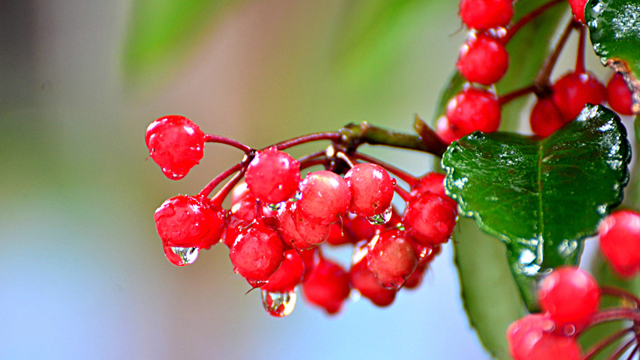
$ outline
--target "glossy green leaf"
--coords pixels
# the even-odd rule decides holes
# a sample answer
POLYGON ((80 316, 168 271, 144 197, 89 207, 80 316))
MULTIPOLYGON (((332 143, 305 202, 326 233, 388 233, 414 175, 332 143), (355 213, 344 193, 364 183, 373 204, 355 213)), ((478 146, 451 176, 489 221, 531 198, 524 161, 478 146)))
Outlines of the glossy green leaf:
POLYGON ((138 0, 133 2, 132 12, 128 29, 127 39, 124 51, 123 66, 127 80, 133 82, 143 79, 147 80, 152 77, 159 77, 180 61, 203 33, 219 16, 226 5, 232 2, 231 0, 138 0))
POLYGON ((582 239, 595 233, 597 224, 610 208, 621 202, 623 189, 629 177, 630 146, 626 137, 626 130, 615 113, 603 107, 587 105, 579 117, 546 139, 542 139, 510 133, 473 133, 452 144, 442 158, 442 165, 447 172, 446 188, 451 197, 457 200, 463 215, 474 218, 481 229, 505 242, 511 270, 529 308, 534 306, 535 278, 546 269, 578 262, 582 247, 582 239))

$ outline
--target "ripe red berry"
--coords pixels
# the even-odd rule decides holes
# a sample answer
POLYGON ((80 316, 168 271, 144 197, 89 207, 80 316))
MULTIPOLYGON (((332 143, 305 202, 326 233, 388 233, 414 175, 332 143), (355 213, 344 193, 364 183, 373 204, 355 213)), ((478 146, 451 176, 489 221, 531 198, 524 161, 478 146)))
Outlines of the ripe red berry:
POLYGON ((406 278, 411 275, 417 266, 418 260, 411 244, 406 238, 404 231, 396 230, 390 230, 376 235, 368 245, 368 249, 366 257, 368 267, 374 274, 382 286, 389 289, 400 289, 404 283, 406 278))
POLYGON ((249 165, 245 176, 247 184, 251 192, 257 199, 269 204, 285 201, 295 195, 300 181, 300 164, 288 154, 279 150, 275 147, 271 147, 263 151, 259 151, 249 165))
POLYGON ((205 139, 205 135, 195 123, 184 117, 176 115, 173 115, 160 118, 151 123, 147 129, 145 139, 151 158, 160 166, 164 174, 169 178, 175 180, 183 178, 193 166, 197 165, 203 156, 205 139))
POLYGON ((606 97, 606 88, 597 79, 592 73, 577 73, 573 72, 567 74, 558 80, 552 87, 552 99, 565 121, 566 122, 574 120, 580 113, 587 103, 597 105, 605 101, 606 97))
POLYGON ((472 34, 470 39, 461 47, 457 67, 462 74, 468 81, 478 83, 484 85, 490 85, 500 80, 507 70, 509 61, 509 56, 504 46, 500 40, 485 34, 472 34))
POLYGON ((561 267, 556 269, 543 280, 538 292, 538 296, 541 307, 548 313, 550 318, 560 327, 566 324, 580 325, 592 314, 596 311, 599 305, 600 297, 600 290, 595 280, 590 274, 583 270, 576 267, 561 267))
POLYGON ((607 100, 611 108, 618 113, 624 115, 633 115, 632 106, 632 94, 623 77, 620 73, 615 73, 608 83, 606 88, 607 94, 607 100))
POLYGON ((588 0, 568 0, 575 20, 579 21, 583 24, 585 24, 585 10, 586 4, 588 0))
POLYGON ((370 240, 381 227, 381 226, 372 224, 365 217, 352 214, 353 213, 347 213, 343 218, 343 222, 345 230, 351 234, 355 242, 363 240, 370 240))
POLYGON ((453 133, 458 137, 462 137, 475 131, 490 132, 496 131, 499 127, 501 115, 500 111, 500 107, 494 94, 486 91, 473 88, 470 88, 459 93, 450 100, 447 106, 446 115, 453 133))
POLYGON ((444 142, 447 144, 451 144, 453 141, 457 141, 460 137, 455 134, 454 133, 450 126, 449 120, 446 116, 442 116, 438 118, 436 125, 436 133, 440 138, 444 142))
POLYGON ((420 243, 424 245, 433 246, 447 242, 452 232, 456 222, 457 214, 457 209, 452 205, 451 200, 436 194, 427 192, 411 200, 407 205, 403 218, 403 222, 407 229, 407 234, 420 243))
POLYGON ((304 274, 304 263, 298 251, 294 249, 289 249, 284 254, 284 259, 278 270, 269 277, 267 284, 262 286, 262 290, 281 293, 293 291, 296 285, 300 283, 304 274))
POLYGON ((211 203, 208 198, 199 196, 184 196, 180 195, 167 200, 156 210, 154 215, 157 231, 164 244, 170 247, 176 247, 189 248, 194 247, 206 249, 219 242, 226 223, 226 214, 223 209, 211 203))
POLYGON ((299 211, 298 202, 287 202, 278 214, 278 223, 277 227, 278 231, 287 245, 295 248, 301 250, 309 249, 318 245, 325 241, 329 236, 331 232, 331 228, 330 224, 320 223, 309 219, 299 211))
POLYGON ((338 220, 339 217, 346 212, 351 202, 351 193, 349 187, 342 177, 330 171, 316 171, 308 174, 300 184, 300 188, 302 197, 298 204, 299 209, 309 220, 327 224, 338 220))
POLYGON ((381 286, 373 273, 367 266, 366 258, 362 258, 361 260, 352 265, 349 274, 351 284, 353 288, 358 290, 362 296, 366 297, 374 304, 381 307, 389 306, 395 300, 396 292, 397 291, 384 288, 381 286))
POLYGON ((567 122, 562 116, 559 110, 551 99, 547 98, 539 98, 532 109, 530 117, 530 125, 533 133, 543 137, 547 137, 566 124, 567 122))
POLYGON ((438 245, 430 249, 432 250, 423 258, 419 260, 416 268, 412 274, 407 278, 404 287, 406 289, 410 289, 417 288, 420 284, 423 278, 431 263, 436 256, 440 254, 442 246, 438 245))
POLYGON ((350 232, 346 230, 343 221, 338 221, 330 225, 331 230, 329 236, 326 240, 326 242, 334 246, 337 246, 355 242, 350 232))
POLYGON ((451 201, 452 206, 457 207, 457 203, 452 199, 446 195, 444 182, 445 180, 445 175, 440 173, 431 172, 426 174, 417 181, 411 188, 411 196, 414 198, 426 192, 430 192, 441 196, 451 201))
POLYGON ((463 22, 470 28, 480 30, 486 30, 497 27, 503 27, 510 23, 513 13, 513 5, 511 0, 462 0, 460 4, 460 16, 463 22))
POLYGON ((512 357, 516 360, 578 360, 582 359, 580 347, 574 337, 565 336, 553 332, 555 325, 552 319, 542 315, 535 314, 526 316, 510 325, 507 331, 507 339, 512 357))
POLYGON ((640 213, 629 210, 621 210, 613 213, 606 218, 599 226, 600 244, 601 250, 605 257, 617 273, 624 277, 630 277, 634 276, 640 272, 640 213))
POLYGON ((302 287, 305 298, 311 303, 321 307, 329 314, 335 314, 339 312, 345 299, 349 296, 350 290, 349 275, 341 266, 327 259, 320 257, 319 261, 312 270, 308 277, 303 283, 302 287))
POLYGON ((259 221, 253 223, 249 226, 240 230, 229 252, 230 260, 233 265, 234 271, 250 281, 266 281, 278 268, 281 264, 284 258, 284 245, 280 237, 274 229, 259 221))
POLYGON ((378 165, 369 163, 364 163, 356 165, 346 173, 344 179, 349 187, 351 194, 351 202, 349 206, 349 211, 362 216, 368 217, 381 214, 391 206, 391 202, 394 194, 394 181, 385 169, 378 165))

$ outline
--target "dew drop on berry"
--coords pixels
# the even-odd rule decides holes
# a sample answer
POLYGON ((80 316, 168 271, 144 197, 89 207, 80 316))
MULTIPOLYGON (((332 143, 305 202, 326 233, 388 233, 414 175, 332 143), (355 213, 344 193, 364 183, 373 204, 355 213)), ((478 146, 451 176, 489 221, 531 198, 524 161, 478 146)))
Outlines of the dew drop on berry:
POLYGON ((199 248, 195 247, 179 247, 163 246, 164 252, 166 257, 173 265, 180 266, 185 266, 193 263, 197 259, 199 252, 199 248))
POLYGON ((391 219, 393 210, 391 206, 390 205, 383 213, 376 215, 368 217, 367 218, 368 221, 373 225, 382 225, 386 223, 391 219))
POLYGON ((297 298, 295 291, 283 292, 273 292, 262 290, 262 301, 264 308, 271 316, 278 317, 282 317, 290 315, 294 310, 297 298))

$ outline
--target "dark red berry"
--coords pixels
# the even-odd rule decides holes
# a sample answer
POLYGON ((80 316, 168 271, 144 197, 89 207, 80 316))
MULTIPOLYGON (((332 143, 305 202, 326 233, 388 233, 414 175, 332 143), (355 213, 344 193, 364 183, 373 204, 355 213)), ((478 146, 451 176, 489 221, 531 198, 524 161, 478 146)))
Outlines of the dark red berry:
POLYGON ((339 312, 342 307, 344 301, 348 298, 350 291, 349 275, 341 266, 327 259, 320 257, 319 261, 312 270, 308 277, 303 283, 302 287, 305 298, 311 303, 325 309, 328 314, 335 314, 339 312))
POLYGON ((459 93, 450 100, 447 106, 446 115, 453 133, 458 137, 462 137, 475 131, 490 132, 496 131, 499 127, 501 118, 500 107, 494 94, 486 91, 473 88, 470 88, 459 93))
POLYGON ((154 217, 158 233, 164 244, 171 247, 181 247, 186 248, 195 247, 207 249, 219 242, 223 231, 225 229, 226 215, 225 211, 221 208, 211 203, 208 198, 199 196, 184 196, 180 195, 166 200, 155 212, 154 217))
POLYGON ((580 113, 587 103, 597 105, 605 101, 606 97, 606 88, 597 79, 592 73, 577 73, 573 72, 567 74, 558 80, 553 86, 552 100, 560 112, 566 122, 574 120, 580 113))
POLYGON ((331 230, 329 236, 326 240, 326 242, 332 245, 337 246, 355 242, 350 232, 346 230, 344 225, 342 221, 338 221, 330 225, 331 230))
POLYGON ((509 56, 504 46, 501 41, 493 37, 483 34, 472 34, 470 39, 461 47, 459 58, 457 64, 457 68, 468 81, 478 83, 484 85, 490 85, 500 80, 507 70, 509 61, 509 56))
POLYGON ((617 211, 606 217, 599 227, 600 245, 602 252, 615 271, 623 277, 630 277, 634 276, 640 272, 640 213, 629 210, 617 211))
POLYGON ((394 194, 394 181, 385 169, 378 165, 369 163, 364 163, 356 165, 347 172, 344 178, 351 192, 351 202, 349 206, 349 211, 358 215, 368 217, 381 214, 389 208, 394 194))
POLYGON ((579 21, 583 24, 585 24, 585 10, 586 4, 588 0, 568 0, 575 20, 579 21))
POLYGON ((457 207, 457 203, 452 199, 446 195, 444 182, 445 180, 445 175, 438 173, 432 172, 426 174, 415 183, 411 188, 411 196, 414 198, 426 192, 430 192, 441 196, 451 201, 452 206, 457 207))
POLYGON ((298 251, 294 249, 289 249, 284 254, 284 259, 277 271, 270 276, 266 285, 262 286, 262 290, 281 293, 293 291, 296 285, 298 285, 302 280, 304 273, 304 263, 298 251))
POLYGON ((193 166, 197 165, 202 158, 203 154, 205 139, 205 135, 195 123, 185 117, 176 115, 172 115, 160 118, 151 123, 147 129, 145 140, 151 157, 161 168, 164 174, 169 178, 175 180, 183 178, 193 166))
POLYGON ((503 27, 509 24, 513 15, 513 5, 511 0, 462 0, 460 4, 460 16, 463 22, 470 28, 480 30, 486 30, 497 27, 503 27))
POLYGON ((300 184, 300 188, 302 197, 298 204, 300 210, 309 220, 327 224, 338 220, 339 217, 346 212, 351 202, 351 193, 347 184, 341 176, 329 171, 316 171, 308 174, 300 184))
POLYGON ((507 339, 511 355, 516 360, 578 360, 582 359, 580 347, 574 337, 564 336, 553 331, 555 327, 554 321, 544 315, 534 314, 525 317, 511 324, 507 331, 507 339))
POLYGON ((361 295, 369 299, 374 304, 381 307, 389 306, 394 301, 396 294, 395 290, 386 289, 381 286, 373 273, 367 266, 366 258, 362 258, 361 260, 352 265, 349 274, 352 288, 357 289, 361 295))
POLYGON ((618 113, 624 115, 633 115, 632 106, 632 93, 624 80, 623 76, 619 73, 615 73, 608 83, 606 88, 607 94, 607 100, 611 108, 618 113))
POLYGON ((300 164, 288 154, 279 150, 275 147, 271 147, 263 151, 259 151, 249 165, 245 176, 247 184, 251 192, 257 199, 269 204, 285 201, 294 196, 300 181, 300 164))
POLYGON ((583 270, 576 267, 558 267, 543 280, 538 293, 539 301, 542 309, 546 311, 551 319, 555 321, 557 326, 561 327, 566 324, 581 325, 592 314, 596 311, 599 305, 600 297, 600 290, 595 280, 590 274, 583 270))
POLYGON ((235 272, 246 278, 247 280, 260 281, 268 280, 271 275, 276 271, 281 264, 284 258, 284 245, 280 237, 275 230, 261 222, 254 222, 249 226, 240 230, 230 250, 229 256, 235 272))
POLYGON ((398 230, 390 230, 376 235, 368 245, 368 249, 366 257, 368 266, 383 287, 390 289, 399 289, 404 283, 406 278, 415 270, 418 260, 412 246, 405 236, 405 232, 398 230))
POLYGON ((330 224, 319 223, 308 219, 305 215, 300 212, 298 208, 298 202, 287 202, 278 214, 278 224, 277 228, 285 243, 290 246, 300 250, 304 250, 318 245, 325 241, 329 236, 331 232, 331 228, 330 224))
POLYGON ((547 137, 566 124, 567 122, 562 116, 559 110, 551 99, 547 98, 539 98, 532 109, 530 117, 530 125, 533 133, 543 137, 547 137))
POLYGON ((431 263, 436 256, 440 254, 441 250, 441 246, 439 245, 432 248, 428 254, 423 258, 419 260, 416 268, 412 274, 406 279, 405 284, 403 288, 410 289, 417 288, 420 284, 423 278, 431 263))
POLYGON ((424 245, 433 246, 447 242, 452 232, 456 222, 457 214, 457 209, 452 205, 451 200, 436 194, 427 192, 411 200, 407 205, 403 219, 408 235, 414 238, 418 242, 424 245))
POLYGON ((343 218, 344 227, 352 236, 355 242, 363 240, 370 240, 381 227, 381 226, 372 224, 365 217, 352 214, 353 213, 347 213, 343 218))

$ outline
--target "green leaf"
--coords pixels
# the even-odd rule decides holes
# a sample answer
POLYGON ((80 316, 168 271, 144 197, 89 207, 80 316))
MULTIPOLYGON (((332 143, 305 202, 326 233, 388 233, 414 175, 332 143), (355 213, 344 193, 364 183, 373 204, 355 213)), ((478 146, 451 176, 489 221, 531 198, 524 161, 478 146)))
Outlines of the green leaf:
POLYGON ((232 0, 139 0, 134 2, 123 57, 123 67, 127 81, 134 82, 159 77, 177 64, 195 43, 205 30, 217 19, 225 5, 229 4, 232 0))
POLYGON ((625 80, 634 93, 634 109, 636 113, 640 113, 640 0, 589 0, 585 9, 585 19, 589 28, 591 41, 596 54, 601 57, 602 62, 625 75, 625 80))
POLYGON ((610 208, 619 204, 629 176, 630 146, 626 137, 626 130, 615 113, 603 107, 587 105, 579 117, 546 139, 510 133, 473 133, 452 144, 442 158, 442 164, 447 173, 446 188, 451 197, 457 200, 463 215, 474 218, 481 229, 505 242, 511 270, 528 307, 535 308, 535 282, 537 276, 547 269, 578 262, 582 247, 582 239, 596 233, 597 224, 610 208))

